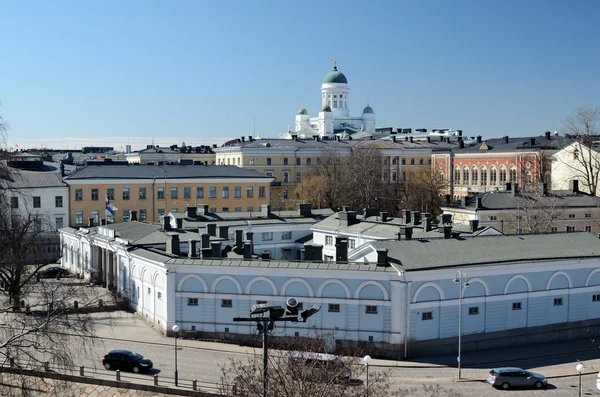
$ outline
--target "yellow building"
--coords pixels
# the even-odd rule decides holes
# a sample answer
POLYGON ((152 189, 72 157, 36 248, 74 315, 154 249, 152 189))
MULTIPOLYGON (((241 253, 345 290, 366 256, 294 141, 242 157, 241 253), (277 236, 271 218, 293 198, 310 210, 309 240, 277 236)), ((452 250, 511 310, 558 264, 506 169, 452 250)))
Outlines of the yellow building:
POLYGON ((94 165, 81 168, 63 179, 69 186, 70 226, 85 226, 92 217, 94 224, 100 224, 103 218, 110 223, 127 221, 134 217, 141 221, 158 222, 160 215, 171 212, 183 212, 186 206, 194 206, 198 204, 207 204, 211 212, 257 211, 261 205, 270 203, 272 177, 250 170, 237 167, 194 165, 94 165))

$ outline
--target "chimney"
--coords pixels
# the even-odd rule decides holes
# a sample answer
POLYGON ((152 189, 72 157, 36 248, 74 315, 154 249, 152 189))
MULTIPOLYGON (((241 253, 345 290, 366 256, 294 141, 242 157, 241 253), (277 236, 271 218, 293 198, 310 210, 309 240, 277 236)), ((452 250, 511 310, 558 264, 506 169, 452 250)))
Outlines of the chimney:
POLYGON ((166 252, 170 254, 177 255, 181 254, 180 253, 180 247, 179 234, 174 232, 169 232, 167 233, 166 234, 166 252))
POLYGON ((201 247, 202 249, 206 249, 210 248, 210 234, 204 233, 202 233, 201 236, 201 247))
POLYGON ((185 209, 185 213, 186 217, 193 218, 195 218, 197 215, 197 207, 193 206, 186 206, 185 209))
POLYGON ((546 131, 545 134, 545 138, 548 140, 552 139, 551 138, 551 133, 550 131, 546 131))
POLYGON ((479 225, 479 221, 477 220, 469 220, 470 229, 472 233, 475 233, 477 230, 479 225))
POLYGON ((251 248, 252 252, 254 252, 253 235, 255 233, 251 232, 246 232, 245 237, 246 235, 246 241, 247 241, 251 244, 251 248))
POLYGON ((444 225, 451 224, 452 222, 452 215, 450 214, 442 214, 441 217, 442 218, 441 223, 444 225))
POLYGON ((211 242, 211 257, 214 258, 221 258, 221 242, 211 242))
POLYGON ((88 220, 88 227, 93 227, 94 225, 94 219, 93 217, 89 217, 88 220))
POLYGON ((449 205, 450 204, 452 200, 452 196, 450 194, 446 194, 445 197, 445 201, 446 205, 449 205))
POLYGON ((248 141, 252 142, 254 140, 252 136, 248 136, 248 141))
POLYGON ((515 182, 513 182, 512 185, 512 192, 513 196, 517 194, 518 190, 518 184, 515 182))
POLYGON ((465 147, 464 141, 460 140, 459 143, 459 148, 462 149, 465 147))
MULTIPOLYGON (((347 227, 357 223, 356 214, 357 216, 356 211, 343 211, 338 213, 339 220, 340 222, 340 226, 347 227)), ((343 207, 347 209, 349 207, 343 207)))
POLYGON ((403 224, 410 224, 411 222, 411 211, 409 210, 402 210, 403 218, 403 224))
POLYGON ((441 136, 440 137, 440 141, 445 141, 445 137, 441 136))
POLYGON ((478 135, 476 139, 477 139, 477 143, 482 143, 482 136, 480 135, 478 135))
POLYGON ((542 196, 546 196, 548 193, 548 184, 546 183, 541 183, 540 186, 540 192, 542 196))
POLYGON ((177 229, 180 230, 183 228, 183 219, 181 218, 176 218, 176 221, 177 229))
POLYGON ((64 163, 60 163, 60 172, 62 177, 66 176, 65 175, 65 167, 64 163))
POLYGON ((412 215, 412 219, 414 227, 415 226, 419 226, 421 223, 421 215, 419 211, 411 211, 412 215))
POLYGON ((188 242, 188 256, 189 258, 193 258, 197 257, 197 245, 198 241, 197 240, 189 239, 188 242))
POLYGON ((102 226, 106 225, 106 220, 105 218, 101 218, 100 222, 102 226))
POLYGON ((462 141, 462 136, 457 136, 456 139, 459 143, 460 142, 462 141))
POLYGON ((138 220, 137 215, 137 210, 131 210, 130 213, 130 221, 136 221, 138 220))
POLYGON ((271 213, 270 209, 270 205, 268 204, 264 204, 260 206, 260 211, 262 216, 269 217, 270 217, 271 213))
POLYGON ((377 266, 383 266, 387 267, 388 265, 388 250, 386 249, 377 249, 377 266))
POLYGON ((431 231, 432 230, 431 219, 431 214, 429 213, 424 213, 422 214, 423 222, 423 230, 427 232, 431 231))
POLYGON ((506 182, 505 185, 505 191, 507 192, 511 192, 512 190, 512 183, 510 182, 506 182))
POLYGON ((400 227, 400 232, 402 236, 403 236, 405 240, 411 240, 412 238, 413 230, 412 226, 409 226, 403 225, 401 226, 400 227))
POLYGON ((476 198, 476 204, 475 208, 476 210, 481 209, 483 208, 482 201, 482 197, 478 196, 476 198))
POLYGON ((311 261, 312 259, 313 254, 312 245, 308 244, 305 244, 303 250, 302 250, 304 253, 304 260, 307 261, 311 261))
POLYGON ((243 230, 235 230, 234 233, 235 233, 234 240, 234 244, 239 250, 243 249, 243 243, 244 245, 243 236, 243 230))
POLYGON ((197 214, 201 215, 205 215, 209 214, 209 205, 202 204, 198 204, 200 205, 197 205, 197 214))
POLYGON ((270 260, 271 258, 271 251, 266 250, 268 251, 263 251, 261 255, 261 259, 264 260, 270 260))
POLYGON ((363 210, 363 214, 365 218, 378 215, 378 210, 375 208, 364 208, 363 210))
POLYGON ((219 228, 219 237, 224 239, 227 240, 229 239, 229 227, 225 225, 220 225, 219 228))
POLYGON ((217 235, 217 225, 214 223, 207 223, 206 226, 206 232, 211 236, 216 237, 217 235))
POLYGON ((442 227, 444 235, 444 239, 450 239, 451 237, 452 226, 450 225, 445 225, 442 227))
POLYGON ((386 212, 381 212, 379 213, 380 219, 381 222, 386 222, 388 219, 388 213, 386 212))
POLYGON ((243 258, 246 259, 252 259, 252 244, 249 242, 244 242, 243 249, 243 258))
POLYGON ((507 135, 508 136, 504 136, 504 143, 507 144, 509 143, 509 136, 507 135))
POLYGON ((245 142, 245 136, 241 136, 241 142, 245 142))
POLYGON ((311 207, 312 209, 312 207, 310 203, 300 203, 298 207, 299 215, 305 217, 312 217, 311 207))
POLYGON ((171 225, 170 220, 171 222, 171 217, 168 215, 162 215, 161 217, 163 229, 165 231, 171 230, 171 225))
POLYGON ((536 140, 535 137, 531 137, 533 138, 530 138, 530 146, 534 146, 536 144, 536 140))
POLYGON ((336 251, 336 262, 347 262, 348 258, 348 238, 336 237, 336 245, 335 243, 336 251))
POLYGON ((458 136, 461 137, 462 137, 462 130, 456 130, 458 136))
POLYGON ((312 248, 312 256, 311 261, 322 261, 323 259, 323 246, 321 245, 314 245, 313 243, 312 248))
POLYGON ((413 140, 413 136, 410 136, 409 139, 409 140, 412 144, 413 140))
POLYGON ((573 193, 578 193, 579 191, 579 187, 578 189, 579 183, 578 185, 578 180, 574 179, 569 181, 569 190, 573 193))
POLYGON ((395 144, 397 140, 396 141, 396 136, 392 136, 392 140, 395 144))
POLYGON ((429 136, 427 136, 427 143, 431 143, 431 137, 429 136))

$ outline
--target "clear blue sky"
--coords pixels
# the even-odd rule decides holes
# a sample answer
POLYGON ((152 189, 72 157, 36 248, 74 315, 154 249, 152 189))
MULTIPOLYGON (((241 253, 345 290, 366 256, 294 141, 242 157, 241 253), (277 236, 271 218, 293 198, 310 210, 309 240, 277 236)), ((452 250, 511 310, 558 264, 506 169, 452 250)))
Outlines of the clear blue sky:
POLYGON ((313 116, 320 108, 320 85, 335 56, 350 85, 350 113, 357 116, 369 100, 377 115, 377 127, 462 128, 469 136, 532 135, 559 128, 562 120, 580 105, 600 105, 599 43, 600 1, 475 0, 471 1, 168 1, 22 1, 0 0, 0 115, 10 122, 9 143, 21 147, 36 146, 71 147, 92 144, 121 146, 132 142, 135 148, 149 142, 200 144, 250 134, 255 117, 257 134, 274 137, 287 130, 302 102, 313 116))

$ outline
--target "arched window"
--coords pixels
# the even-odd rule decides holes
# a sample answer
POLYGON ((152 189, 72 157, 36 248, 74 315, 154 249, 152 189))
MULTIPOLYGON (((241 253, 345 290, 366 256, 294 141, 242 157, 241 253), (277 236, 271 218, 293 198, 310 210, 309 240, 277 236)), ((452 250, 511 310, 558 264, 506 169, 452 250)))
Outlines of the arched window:
POLYGON ((460 178, 461 172, 459 167, 456 167, 454 171, 454 182, 455 184, 459 184, 461 183, 460 178))
POLYGON ((445 178, 443 172, 440 172, 439 175, 440 183, 444 183, 445 182, 445 178))
POLYGON ((525 183, 527 184, 531 184, 533 179, 532 177, 532 173, 529 171, 527 171, 525 175, 525 183))
POLYGON ((473 167, 472 168, 471 173, 472 181, 472 185, 477 185, 478 183, 478 170, 475 166, 473 167))
POLYGON ((464 167, 463 170, 463 184, 468 185, 469 183, 469 171, 468 167, 464 167))
POLYGON ((491 167, 490 170, 490 185, 497 185, 497 171, 495 167, 491 167))
POLYGON ((482 186, 486 186, 487 184, 487 172, 486 168, 482 167, 480 173, 481 184, 482 186))
POLYGON ((516 169, 513 167, 512 166, 509 170, 509 181, 512 182, 516 182, 516 169))
POLYGON ((507 175, 506 170, 504 167, 501 167, 499 172, 499 176, 500 184, 504 184, 506 183, 506 179, 507 175))

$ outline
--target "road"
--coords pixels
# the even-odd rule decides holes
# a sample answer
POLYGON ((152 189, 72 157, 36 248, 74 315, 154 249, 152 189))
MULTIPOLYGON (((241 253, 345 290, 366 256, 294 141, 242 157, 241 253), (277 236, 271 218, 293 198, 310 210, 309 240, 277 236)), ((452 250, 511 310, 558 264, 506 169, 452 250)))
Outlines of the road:
MULTIPOLYGON (((449 357, 429 358, 423 360, 399 361, 373 360, 370 372, 389 370, 394 388, 418 388, 411 396, 428 396, 421 391, 423 384, 438 384, 445 388, 454 390, 462 396, 542 396, 577 396, 578 379, 574 368, 578 359, 584 363, 589 374, 583 376, 583 395, 600 395, 600 391, 596 390, 596 382, 600 361, 598 350, 591 349, 586 341, 555 343, 551 345, 533 347, 528 354, 528 348, 498 351, 481 352, 463 356, 463 365, 472 367, 462 368, 462 379, 471 381, 456 381, 457 369, 440 364, 449 357), (547 390, 507 391, 495 390, 483 381, 492 366, 520 366, 550 377, 547 390)), ((80 359, 81 364, 87 367, 101 368, 100 360, 105 353, 114 349, 131 349, 153 360, 158 377, 173 378, 175 367, 174 339, 164 337, 148 326, 140 317, 127 313, 118 312, 97 314, 97 334, 101 337, 93 348, 93 353, 80 359)), ((178 367, 180 379, 196 379, 203 382, 218 383, 222 372, 220 367, 228 362, 230 357, 243 360, 247 359, 249 353, 261 354, 261 350, 232 345, 179 339, 178 345, 178 367)))

